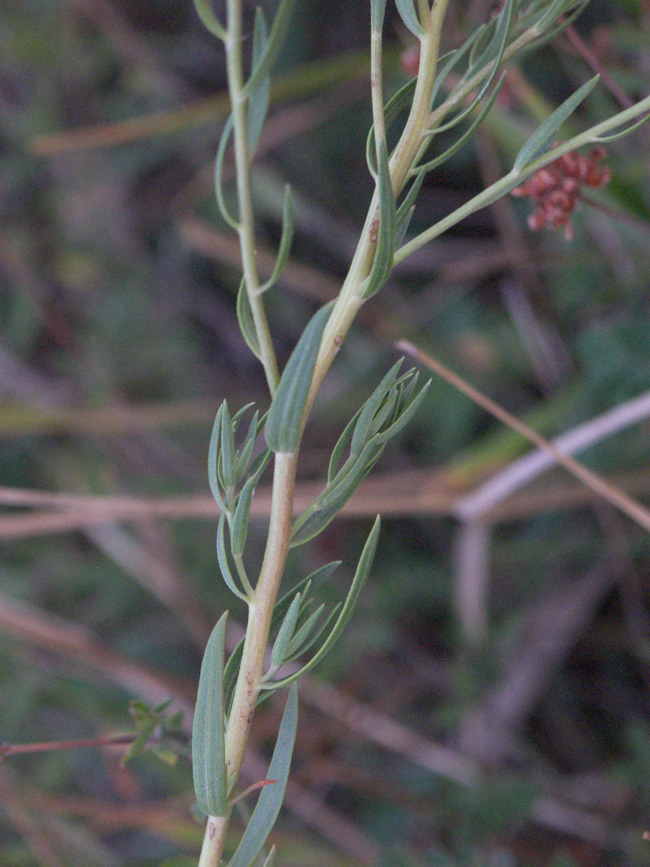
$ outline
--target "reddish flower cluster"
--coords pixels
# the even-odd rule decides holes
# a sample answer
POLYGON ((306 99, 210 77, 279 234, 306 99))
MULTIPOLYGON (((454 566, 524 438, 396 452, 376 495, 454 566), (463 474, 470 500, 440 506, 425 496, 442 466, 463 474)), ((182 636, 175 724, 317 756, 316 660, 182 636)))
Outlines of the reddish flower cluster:
POLYGON ((566 240, 571 240, 573 236, 573 229, 570 218, 575 208, 583 186, 597 188, 605 186, 611 180, 611 171, 609 167, 600 165, 607 152, 600 146, 594 148, 588 156, 571 151, 538 171, 523 184, 511 191, 514 196, 530 196, 538 207, 528 218, 528 224, 531 230, 538 230, 546 226, 557 228, 564 227, 566 240))

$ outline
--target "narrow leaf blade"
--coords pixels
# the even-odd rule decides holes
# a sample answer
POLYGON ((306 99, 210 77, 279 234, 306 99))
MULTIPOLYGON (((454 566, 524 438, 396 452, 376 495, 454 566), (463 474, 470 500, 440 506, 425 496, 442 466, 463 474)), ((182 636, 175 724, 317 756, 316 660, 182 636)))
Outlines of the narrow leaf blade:
POLYGON ((266 777, 277 781, 273 784, 265 786, 261 793, 250 820, 238 847, 228 867, 252 867, 275 823, 281 807, 288 778, 297 727, 298 707, 297 687, 294 685, 290 691, 280 727, 272 759, 266 777))
POLYGON ((404 25, 417 37, 425 36, 424 31, 420 24, 415 8, 413 0, 395 0, 396 6, 404 25))
POLYGON ((224 720, 223 705, 223 676, 227 611, 216 624, 207 643, 201 669, 193 727, 192 744, 194 784, 198 806, 206 815, 227 816, 227 782, 225 756, 224 720))
POLYGON ((583 85, 544 121, 533 135, 528 140, 519 152, 513 166, 513 170, 517 172, 523 170, 531 162, 551 147, 555 134, 563 122, 567 120, 580 104, 595 87, 601 77, 597 75, 583 85))
POLYGON ((265 436, 268 447, 276 453, 294 453, 298 446, 302 422, 323 332, 332 307, 328 304, 321 308, 308 323, 284 369, 266 421, 265 436))

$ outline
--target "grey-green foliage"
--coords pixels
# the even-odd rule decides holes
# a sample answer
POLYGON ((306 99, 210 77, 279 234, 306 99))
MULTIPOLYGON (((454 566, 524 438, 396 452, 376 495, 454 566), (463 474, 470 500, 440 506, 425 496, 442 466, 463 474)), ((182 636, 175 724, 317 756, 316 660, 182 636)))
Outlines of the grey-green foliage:
MULTIPOLYGON (((475 30, 464 44, 441 59, 431 95, 429 121, 413 164, 405 168, 405 192, 392 177, 390 145, 371 128, 366 150, 369 169, 376 185, 371 232, 376 230, 367 277, 357 289, 362 301, 377 293, 387 281, 394 263, 468 214, 495 201, 563 150, 552 145, 558 131, 596 84, 596 78, 583 85, 548 118, 522 147, 510 174, 402 247, 425 175, 457 153, 491 111, 503 81, 502 65, 516 54, 548 40, 574 19, 588 0, 506 0, 497 15, 475 30), (443 151, 435 150, 440 133, 461 130, 443 151)), ((281 375, 267 416, 254 412, 243 437, 239 430, 250 404, 232 416, 225 401, 218 410, 210 443, 208 465, 210 488, 221 510, 217 533, 217 558, 226 585, 249 605, 256 590, 244 564, 250 514, 256 487, 272 455, 294 455, 300 444, 322 338, 332 307, 326 304, 309 321, 281 375), (263 431, 266 448, 257 445, 263 431)), ((428 384, 419 389, 415 371, 402 372, 398 361, 348 423, 332 451, 327 480, 322 491, 292 523, 291 546, 303 545, 325 529, 380 458, 387 442, 409 423, 425 396, 428 384)), ((271 657, 260 688, 262 697, 293 682, 323 659, 349 621, 372 565, 381 526, 378 517, 367 538, 345 601, 328 612, 314 603, 313 591, 339 564, 329 564, 301 581, 275 604, 270 626, 271 657), (285 667, 310 651, 312 657, 294 670, 285 667)), ((226 663, 224 656, 225 614, 216 626, 207 648, 200 680, 194 736, 195 787, 200 808, 211 815, 227 815, 230 794, 225 769, 224 734, 245 645, 239 643, 226 663)), ((266 784, 229 867, 250 867, 256 862, 280 809, 290 764, 297 719, 297 694, 294 684, 288 699, 268 775, 277 782, 266 784)), ((269 28, 260 9, 256 10, 251 70, 239 93, 246 110, 249 157, 257 147, 268 108, 271 67, 286 37, 295 0, 281 0, 269 28)), ((248 290, 258 296, 276 286, 288 259, 294 232, 292 196, 286 187, 280 248, 271 277, 260 286, 248 287, 242 279, 236 304, 241 331, 252 352, 261 358, 260 340, 248 290)), ((229 211, 223 186, 223 163, 235 123, 227 120, 218 150, 215 171, 216 198, 225 221, 238 230, 238 219, 229 211)), ((631 109, 575 140, 577 145, 624 135, 641 122, 631 109)), ((418 38, 422 36, 429 6, 416 0, 394 0, 404 25, 418 38)), ((389 133, 416 94, 416 81, 406 84, 385 104, 383 125, 389 133)), ((212 33, 225 42, 228 34, 215 15, 210 0, 194 0, 200 17, 212 33)), ((387 4, 386 0, 370 0, 373 45, 378 46, 387 4)), ((272 849, 263 863, 270 867, 275 857, 272 849)))
POLYGON ((328 480, 324 489, 294 522, 292 529, 292 546, 305 543, 320 533, 333 519, 376 463, 383 451, 388 440, 404 428, 414 415, 426 394, 429 383, 418 391, 418 374, 413 369, 400 376, 399 371, 402 364, 401 359, 388 372, 372 394, 346 427, 333 450, 328 472, 328 480), (349 453, 343 462, 343 457, 349 445, 349 453))
POLYGON ((227 783, 225 753, 225 727, 223 693, 223 680, 225 633, 227 613, 224 613, 213 630, 207 645, 202 664, 193 726, 192 741, 194 785, 198 806, 205 815, 226 816, 228 811, 227 798, 227 783))

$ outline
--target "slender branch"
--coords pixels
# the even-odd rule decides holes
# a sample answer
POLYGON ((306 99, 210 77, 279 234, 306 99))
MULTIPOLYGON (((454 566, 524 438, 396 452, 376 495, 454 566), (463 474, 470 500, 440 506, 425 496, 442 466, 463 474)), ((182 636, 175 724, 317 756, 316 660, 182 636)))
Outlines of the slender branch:
POLYGON ((256 262, 255 230, 252 203, 250 168, 251 159, 248 144, 247 111, 248 100, 243 94, 244 83, 242 53, 242 10, 240 0, 228 0, 228 35, 225 43, 230 100, 232 108, 239 218, 239 235, 245 283, 260 348, 261 359, 271 395, 275 394, 279 378, 277 362, 270 334, 262 297, 259 292, 260 284, 256 262))
MULTIPOLYGON (((476 389, 437 360, 406 341, 400 341, 396 346, 412 355, 484 409, 537 446, 545 455, 532 455, 538 465, 540 461, 548 466, 557 463, 645 529, 650 530, 650 511, 616 487, 567 454, 568 448, 575 450, 586 445, 584 425, 577 429, 570 438, 566 435, 552 442, 547 440, 476 389), (579 430, 582 436, 575 436, 579 430)), ((486 511, 490 503, 501 499, 519 476, 523 466, 530 462, 530 455, 515 464, 520 472, 515 473, 512 466, 498 475, 498 485, 493 478, 478 490, 480 495, 472 494, 457 502, 454 511, 462 520, 475 520, 486 511)), ((608 420, 611 425, 611 417, 615 412, 619 425, 621 414, 613 410, 608 420)), ((589 431, 593 437, 594 425, 590 422, 589 431)), ((645 404, 648 395, 643 395, 640 400, 645 404)))

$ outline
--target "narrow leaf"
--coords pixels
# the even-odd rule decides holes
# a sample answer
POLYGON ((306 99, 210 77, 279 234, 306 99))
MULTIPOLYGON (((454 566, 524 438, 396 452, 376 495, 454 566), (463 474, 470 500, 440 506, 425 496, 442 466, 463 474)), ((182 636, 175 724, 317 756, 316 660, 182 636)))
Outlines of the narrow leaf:
POLYGON ((275 844, 271 849, 268 855, 263 864, 263 867, 274 867, 275 862, 276 850, 275 844))
POLYGON ((250 77, 242 91, 242 98, 249 96, 257 87, 270 70, 278 55, 285 40, 293 10, 296 0, 281 0, 273 22, 269 36, 259 59, 252 69, 250 77))
POLYGON ((307 325, 284 369, 266 421, 265 434, 267 444, 273 452, 294 453, 298 446, 305 409, 320 345, 321 337, 331 310, 331 304, 327 304, 315 314, 307 325))
POLYGON ((220 491, 218 480, 218 460, 221 431, 221 416, 223 409, 222 404, 217 412, 213 426, 209 445, 208 456, 208 479, 211 492, 215 500, 223 511, 226 507, 220 491))
POLYGON ((227 611, 222 616, 214 628, 207 644, 201 668, 192 737, 193 772, 195 792, 199 808, 208 816, 227 816, 227 785, 224 735, 223 680, 225 637, 227 611))
POLYGON ((270 664, 271 670, 277 670, 283 664, 287 651, 290 642, 294 632, 300 611, 301 599, 301 594, 297 592, 285 616, 279 631, 272 650, 270 664))
POLYGON ((219 518, 216 541, 216 548, 218 561, 223 580, 231 591, 239 598, 243 601, 248 601, 247 597, 238 587, 233 577, 228 560, 228 556, 225 541, 225 512, 222 512, 219 518))
POLYGON ((237 480, 239 482, 247 470, 252 454, 253 449, 258 435, 259 411, 256 411, 252 418, 240 453, 236 458, 236 464, 237 480))
POLYGON ((353 581, 344 605, 331 632, 326 640, 311 660, 297 672, 275 683, 276 688, 292 683, 304 674, 313 669, 330 650, 349 621, 364 585, 369 575, 376 551, 380 529, 380 519, 378 515, 364 546, 353 581))
POLYGON ((231 215, 226 203, 223 188, 223 168, 227 146, 233 130, 233 118, 230 114, 223 128, 219 142, 215 161, 214 182, 216 198, 220 213, 225 221, 236 231, 239 229, 239 222, 231 215))
POLYGON ((194 0, 194 5, 201 21, 208 31, 221 40, 225 41, 227 37, 227 33, 225 29, 220 23, 217 18, 212 7, 211 0, 194 0))
POLYGON ((386 281, 391 270, 394 251, 394 241, 396 233, 396 208, 385 142, 379 142, 377 151, 378 161, 378 175, 377 182, 379 197, 379 222, 376 251, 370 274, 364 282, 361 297, 365 299, 371 297, 379 291, 386 281))
POLYGON ((534 134, 528 140, 519 152, 513 166, 514 172, 520 172, 528 164, 548 150, 552 145, 555 134, 564 121, 566 121, 597 84, 600 76, 596 75, 582 86, 545 120, 534 134))
POLYGON ((243 277, 238 291, 237 304, 237 313, 240 329, 247 344, 253 353, 257 358, 261 358, 261 350, 246 288, 245 280, 243 277))
MULTIPOLYGON (((265 122, 268 110, 270 93, 270 77, 267 73, 260 81, 259 85, 250 92, 248 107, 248 147, 250 156, 254 154, 265 122)), ((254 68, 262 55, 268 39, 267 27, 262 8, 258 6, 256 10, 253 40, 253 51, 252 62, 254 68)))
MULTIPOLYGON (((301 592, 303 601, 307 598, 310 585, 317 588, 326 582, 337 567, 341 565, 341 561, 334 561, 321 567, 302 580, 283 596, 275 605, 269 632, 271 639, 276 636, 279 628, 297 592, 301 592)), ((224 671, 224 689, 226 713, 229 714, 244 644, 244 639, 242 639, 231 654, 224 671)))
MULTIPOLYGON (((287 646, 285 660, 288 661, 297 655, 299 655, 306 649, 305 645, 316 625, 325 607, 322 603, 307 619, 296 632, 287 646)), ((319 636, 317 634, 314 640, 319 636)))
POLYGON ((237 504, 232 522, 231 535, 231 550, 233 557, 239 557, 243 554, 246 542, 251 504, 256 484, 255 478, 249 478, 243 487, 238 497, 237 504))
POLYGON ((423 400, 430 386, 431 382, 429 379, 425 384, 420 391, 407 408, 403 410, 401 414, 387 429, 376 435, 374 441, 383 445, 385 443, 399 432, 406 427, 415 414, 423 400))
POLYGON ((276 784, 264 786, 250 820, 238 847, 228 867, 252 867, 275 823, 282 804, 288 778, 297 727, 298 705, 297 689, 294 685, 290 691, 280 727, 272 759, 267 774, 267 778, 276 780, 276 784))
MULTIPOLYGON (((415 89, 417 79, 415 78, 409 81, 395 94, 389 99, 384 108, 384 122, 387 131, 403 109, 410 105, 415 89)), ((372 125, 369 131, 366 143, 366 157, 371 174, 376 180, 377 174, 377 162, 375 138, 374 125, 372 125)))
POLYGON ((223 405, 221 432, 221 449, 219 459, 219 471, 225 488, 234 488, 236 484, 235 448, 234 441, 234 432, 232 422, 226 400, 223 405))
POLYGON ((357 457, 366 443, 373 419, 394 384, 404 360, 402 357, 396 362, 384 376, 369 398, 365 401, 355 427, 350 447, 350 456, 357 457))
POLYGON ((424 31, 419 21, 414 4, 414 0, 395 0, 396 6, 404 25, 418 38, 425 35, 424 31))
POLYGON ((505 80, 505 74, 504 72, 495 86, 489 98, 467 130, 449 147, 440 155, 418 166, 418 171, 422 174, 427 173, 448 160, 460 150, 472 136, 474 132, 488 115, 502 87, 505 80))
POLYGON ((276 262, 272 273, 268 280, 260 287, 260 292, 264 292, 276 284, 282 273, 290 255, 294 232, 293 201, 290 184, 285 186, 285 195, 283 209, 282 233, 276 262))

